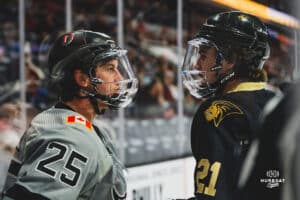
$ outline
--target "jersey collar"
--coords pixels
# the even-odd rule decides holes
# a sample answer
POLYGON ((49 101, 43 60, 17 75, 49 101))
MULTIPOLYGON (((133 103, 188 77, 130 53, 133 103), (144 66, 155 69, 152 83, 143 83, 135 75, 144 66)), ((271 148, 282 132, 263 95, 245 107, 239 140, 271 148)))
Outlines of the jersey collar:
POLYGON ((75 111, 70 107, 64 103, 60 101, 61 102, 56 103, 54 107, 57 108, 70 110, 75 112, 77 111, 75 111))
POLYGON ((245 82, 238 84, 236 87, 226 93, 229 93, 245 91, 253 91, 258 90, 265 89, 266 83, 267 82, 245 82))

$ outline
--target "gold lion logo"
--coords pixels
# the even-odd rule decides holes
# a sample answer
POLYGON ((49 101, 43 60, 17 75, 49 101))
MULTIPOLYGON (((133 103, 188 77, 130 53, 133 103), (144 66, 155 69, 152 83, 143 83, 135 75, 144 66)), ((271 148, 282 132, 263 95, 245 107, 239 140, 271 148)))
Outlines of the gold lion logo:
POLYGON ((216 101, 212 102, 211 106, 206 110, 205 110, 204 114, 207 121, 211 121, 213 120, 215 127, 218 127, 219 125, 226 116, 233 114, 243 114, 242 110, 236 105, 228 101, 226 101, 218 100, 220 101, 216 101))

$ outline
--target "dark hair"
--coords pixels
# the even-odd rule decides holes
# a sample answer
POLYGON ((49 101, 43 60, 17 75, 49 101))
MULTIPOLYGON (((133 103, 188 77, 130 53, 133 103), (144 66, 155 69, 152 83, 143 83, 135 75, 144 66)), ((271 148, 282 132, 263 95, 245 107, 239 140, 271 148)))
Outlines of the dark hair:
POLYGON ((235 48, 231 48, 229 47, 227 51, 227 55, 225 55, 225 59, 229 62, 231 63, 235 63, 234 70, 236 79, 237 78, 238 78, 249 81, 258 82, 266 82, 267 80, 267 74, 264 69, 260 69, 255 66, 253 68, 253 63, 249 63, 249 59, 243 59, 248 56, 247 55, 247 51, 243 51, 242 49, 235 48))
POLYGON ((255 82, 266 82, 268 78, 267 79, 267 74, 265 70, 252 69, 244 68, 237 68, 237 70, 235 72, 237 78, 246 79, 244 80, 255 82))
POLYGON ((65 67, 69 69, 64 72, 65 74, 63 81, 57 82, 52 82, 50 79, 49 85, 50 89, 56 92, 57 96, 63 101, 70 101, 73 99, 77 96, 80 89, 79 85, 76 82, 74 78, 74 74, 75 70, 80 70, 84 73, 88 74, 88 72, 86 72, 86 67, 83 67, 87 64, 83 62, 83 61, 79 59, 76 59, 70 63, 65 67))

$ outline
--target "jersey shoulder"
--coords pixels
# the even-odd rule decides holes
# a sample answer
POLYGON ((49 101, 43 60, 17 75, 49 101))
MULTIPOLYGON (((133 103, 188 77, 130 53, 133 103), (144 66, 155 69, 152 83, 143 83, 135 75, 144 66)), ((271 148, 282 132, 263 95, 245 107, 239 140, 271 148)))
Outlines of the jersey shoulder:
POLYGON ((228 98, 219 97, 217 98, 213 98, 207 101, 202 105, 200 106, 199 110, 200 114, 204 116, 205 121, 209 123, 213 123, 214 126, 217 127, 222 123, 224 119, 233 117, 234 116, 242 116, 245 114, 243 110, 239 104, 235 102, 228 98))
POLYGON ((88 155, 91 156, 95 155, 95 146, 102 145, 92 127, 92 124, 79 114, 69 110, 63 109, 50 108, 36 116, 32 121, 29 127, 23 136, 21 140, 20 147, 23 152, 27 152, 27 148, 37 146, 44 144, 49 144, 52 142, 54 142, 68 145, 71 148, 78 149, 88 155))

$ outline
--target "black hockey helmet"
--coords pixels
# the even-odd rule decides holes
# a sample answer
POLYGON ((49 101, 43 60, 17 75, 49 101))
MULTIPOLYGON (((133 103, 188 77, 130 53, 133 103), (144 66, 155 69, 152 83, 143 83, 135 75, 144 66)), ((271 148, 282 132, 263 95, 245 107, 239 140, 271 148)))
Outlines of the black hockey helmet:
POLYGON ((68 33, 67 33, 60 36, 54 43, 50 51, 48 61, 51 80, 52 84, 57 91, 62 100, 70 100, 78 95, 79 91, 83 92, 89 97, 93 99, 100 99, 112 108, 124 107, 130 103, 137 90, 137 81, 127 57, 127 51, 117 46, 110 36, 103 33, 84 30, 80 30, 68 33), (97 88, 97 84, 109 84, 94 76, 96 67, 112 59, 117 59, 118 61, 119 69, 123 79, 117 83, 111 83, 120 85, 120 89, 119 93, 112 96, 104 95, 97 88), (94 89, 90 91, 84 88, 79 87, 74 80, 74 73, 75 69, 79 69, 88 75, 94 87, 94 89))
POLYGON ((215 43, 219 48, 224 57, 229 56, 228 54, 230 49, 235 48, 242 51, 242 59, 246 65, 241 67, 247 67, 253 69, 262 69, 263 64, 268 57, 270 50, 268 42, 268 36, 267 27, 256 17, 252 15, 245 13, 237 11, 232 11, 218 14, 212 17, 208 18, 201 28, 197 36, 205 38, 215 43))
POLYGON ((218 87, 227 81, 235 77, 247 78, 249 71, 261 70, 265 61, 269 57, 270 51, 268 39, 267 27, 256 17, 252 15, 238 11, 232 11, 230 12, 220 13, 208 18, 201 27, 196 37, 192 40, 188 41, 188 46, 183 66, 183 79, 185 84, 192 94, 197 97, 202 97, 214 93, 218 87), (199 80, 194 80, 194 74, 197 73, 194 68, 195 62, 195 57, 199 57, 199 50, 203 46, 208 46, 213 48, 217 51, 215 65, 211 70, 219 71, 222 67, 220 61, 224 59, 231 62, 233 58, 233 52, 235 52, 236 58, 236 62, 232 72, 229 74, 220 74, 217 82, 213 84, 207 84, 207 86, 199 86, 199 80))

